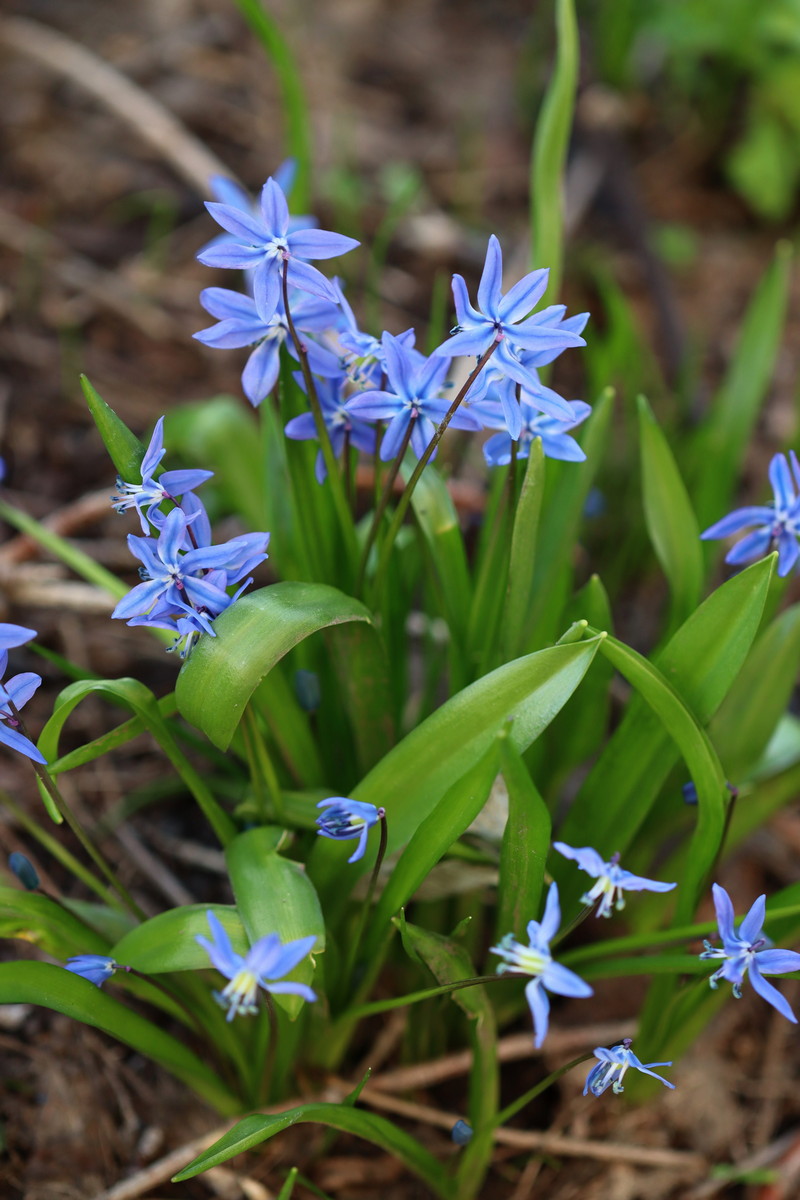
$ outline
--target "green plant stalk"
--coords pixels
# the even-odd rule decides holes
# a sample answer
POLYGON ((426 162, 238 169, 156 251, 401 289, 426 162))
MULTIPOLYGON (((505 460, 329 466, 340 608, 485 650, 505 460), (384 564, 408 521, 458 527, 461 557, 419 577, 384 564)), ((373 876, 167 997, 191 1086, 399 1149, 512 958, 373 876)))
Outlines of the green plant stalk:
POLYGON ((245 710, 241 728, 252 782, 261 817, 266 823, 273 815, 283 822, 285 817, 279 781, 259 728, 257 718, 252 706, 248 704, 245 710))
POLYGON ((436 986, 383 1001, 376 1001, 361 1005, 343 1014, 341 1019, 349 1023, 369 1016, 403 1007, 469 987, 491 983, 512 978, 520 978, 520 975, 509 972, 504 974, 493 974, 436 986))
POLYGON ((393 545, 410 503, 412 494, 423 471, 437 447, 452 418, 474 382, 499 345, 499 341, 494 341, 479 359, 475 367, 456 396, 426 449, 414 468, 399 501, 381 548, 376 576, 376 593, 380 596, 382 583, 386 572, 393 545))
POLYGON ((9 794, 3 791, 0 795, 0 802, 11 811, 18 822, 33 837, 64 867, 98 896, 105 903, 111 903, 116 907, 121 907, 116 897, 111 897, 105 884, 100 880, 73 855, 34 820, 20 808, 9 794))
POLYGON ((358 952, 368 917, 370 913, 374 894, 382 863, 386 853, 388 838, 388 830, 385 812, 380 809, 380 841, 373 869, 354 935, 351 939, 342 976, 345 981, 352 981, 353 974, 357 961, 358 952))
POLYGON ((324 420, 322 410, 305 347, 296 330, 289 305, 287 272, 289 263, 285 261, 282 276, 283 301, 290 335, 298 355, 310 406, 313 414, 319 442, 326 468, 331 495, 340 525, 348 566, 354 562, 356 548, 354 527, 341 475, 324 420))
POLYGON ((543 1080, 498 1113, 495 1122, 495 1128, 503 1125, 566 1073, 582 1063, 590 1060, 594 1054, 587 1053, 572 1060, 549 1075, 543 1080))
POLYGON ((294 57, 276 22, 266 13, 259 0, 234 0, 242 15, 264 48, 275 69, 281 91, 286 124, 286 139, 291 155, 297 160, 297 175, 292 192, 293 203, 301 213, 307 209, 309 198, 312 151, 311 123, 302 80, 294 57))
MULTIPOLYGON (((383 489, 380 499, 377 504, 362 552, 357 573, 356 586, 356 596, 361 595, 370 552, 375 541, 384 514, 392 496, 395 481, 399 472, 410 442, 413 427, 410 421, 402 443, 383 481, 383 489)), ((376 467, 376 482, 378 477, 377 466, 376 467)), ((376 464, 378 460, 376 454, 376 464)))

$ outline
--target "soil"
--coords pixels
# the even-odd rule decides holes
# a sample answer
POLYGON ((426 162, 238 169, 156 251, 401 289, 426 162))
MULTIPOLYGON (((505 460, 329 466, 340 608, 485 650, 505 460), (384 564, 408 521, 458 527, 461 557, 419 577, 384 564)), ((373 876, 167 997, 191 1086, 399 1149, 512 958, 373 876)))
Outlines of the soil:
MULTIPOLYGON (((5 497, 55 526, 111 569, 132 575, 119 521, 107 507, 114 477, 83 402, 78 377, 82 370, 131 427, 143 434, 169 406, 239 389, 239 356, 207 350, 190 337, 206 323, 196 295, 213 280, 193 256, 213 232, 202 208, 204 174, 179 132, 190 134, 254 191, 286 155, 278 82, 234 7, 225 0, 148 0, 114 7, 98 0, 11 0, 0 19, 4 171, 0 188, 0 453, 6 462, 5 497), (180 131, 155 146, 152 123, 118 92, 121 76, 173 116, 180 131), (80 46, 114 70, 111 76, 71 57, 80 46), (65 38, 52 49, 48 30, 65 38)), ((370 238, 386 211, 386 164, 406 163, 423 177, 421 196, 393 239, 379 291, 381 321, 394 332, 427 320, 431 282, 456 267, 475 279, 489 228, 501 231, 509 262, 524 266, 529 142, 536 101, 550 69, 550 5, 480 0, 270 0, 269 10, 297 55, 312 117, 321 225, 333 229, 343 216, 370 238)), ((40 1008, 0 1007, 1 1195, 9 1200, 262 1199, 276 1195, 291 1165, 302 1172, 294 1194, 350 1200, 410 1200, 427 1194, 397 1163, 354 1139, 306 1127, 195 1181, 171 1186, 169 1176, 192 1156, 191 1143, 219 1127, 219 1118, 161 1070, 100 1034, 40 1008)), ((533 1150, 501 1144, 483 1195, 493 1199, 624 1200, 724 1196, 771 1200, 797 1195, 800 1155, 800 1101, 795 1082, 800 1057, 795 1029, 747 991, 671 1074, 678 1087, 636 1108, 609 1094, 590 1103, 581 1096, 582 1072, 566 1076, 549 1102, 513 1122, 514 1128, 556 1137, 533 1150), (780 1184, 715 1181, 714 1164, 741 1163, 780 1170, 780 1184), (639 1150, 673 1153, 647 1163, 639 1150)), ((744 307, 781 231, 761 226, 723 186, 700 123, 665 128, 651 97, 608 98, 584 65, 573 161, 595 163, 607 184, 585 192, 578 171, 570 174, 571 255, 602 246, 667 379, 675 378, 685 348, 705 347, 695 405, 703 408, 729 358, 744 307), (686 225, 698 250, 690 263, 671 272, 653 260, 653 233, 664 221, 686 225)), ((158 813, 118 822, 123 797, 162 781, 162 760, 143 737, 112 761, 85 770, 72 803, 110 828, 104 848, 147 911, 193 899, 227 899, 217 857, 171 794, 158 813)), ((0 618, 36 627, 45 645, 99 675, 139 674, 159 695, 171 689, 176 665, 138 631, 108 620, 108 604, 8 526, 0 544, 0 618)), ((395 1118, 443 1159, 455 1153, 446 1116, 462 1104, 464 1075, 423 1072, 416 1085, 396 1090, 395 1118)), ((797 880, 800 819, 789 810, 764 830, 730 866, 733 885, 749 896, 797 880)), ((797 289, 754 461, 762 463, 795 426, 797 289)), ((583 1013, 561 1007, 543 1065, 556 1068, 566 1048, 593 1046, 583 1013)), ((612 982, 599 990, 591 1021, 624 1025, 635 1017, 635 995, 612 982)), ((23 763, 1 756, 0 788, 30 813, 40 804, 23 763)), ((362 1060, 385 1056, 381 1070, 392 1071, 402 1028, 389 1022, 369 1029, 362 1060)), ((31 662, 47 682, 30 706, 30 725, 38 729, 63 681, 55 664, 31 662)), ((542 1060, 531 1053, 503 1068, 509 1099, 541 1076, 542 1060)), ((73 721, 75 737, 96 737, 110 722, 102 706, 86 704, 73 721)), ((6 810, 0 826, 1 849, 32 851, 21 823, 6 810)), ((575 270, 565 280, 571 309, 581 306, 589 285, 575 270)), ((16 942, 2 945, 3 958, 20 957, 16 942)))

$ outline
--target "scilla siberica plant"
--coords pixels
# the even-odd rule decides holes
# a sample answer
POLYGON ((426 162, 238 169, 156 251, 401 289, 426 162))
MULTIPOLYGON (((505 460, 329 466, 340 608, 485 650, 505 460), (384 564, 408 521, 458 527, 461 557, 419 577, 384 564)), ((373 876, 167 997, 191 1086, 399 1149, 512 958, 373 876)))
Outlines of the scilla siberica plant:
POLYGON ((238 187, 216 179, 209 211, 225 232, 200 251, 201 262, 246 272, 243 292, 210 286, 200 300, 218 324, 195 335, 213 350, 247 350, 241 384, 251 408, 234 410, 242 453, 236 464, 174 465, 182 428, 165 413, 145 448, 87 382, 86 397, 119 476, 112 506, 139 531, 127 533, 140 582, 104 581, 117 595, 112 617, 146 629, 180 652, 175 695, 158 699, 136 680, 79 679, 65 688, 36 745, 21 711, 41 681, 24 667, 35 630, 0 623, 0 742, 34 769, 49 819, 67 820, 80 845, 80 860, 42 834, 42 845, 76 873, 75 896, 44 893, 34 865, 18 854, 1 902, 8 933, 24 929, 48 960, 0 964, 0 1001, 37 1001, 93 1023, 166 1067, 227 1115, 251 1113, 175 1177, 186 1179, 303 1120, 358 1134, 395 1154, 436 1196, 470 1200, 490 1167, 494 1131, 573 1065, 561 1066, 500 1110, 496 1022, 532 1021, 531 1050, 543 1047, 565 1004, 591 1021, 607 975, 648 974, 654 979, 638 1019, 637 1050, 671 1060, 642 1062, 628 1039, 595 1050, 583 1094, 618 1093, 629 1069, 674 1087, 651 1068, 671 1065, 730 981, 736 996, 749 975, 752 1020, 766 1019, 761 1000, 794 1022, 786 997, 764 977, 798 970, 800 953, 772 948, 772 936, 796 940, 800 931, 800 892, 758 900, 736 928, 734 902, 714 883, 717 924, 709 921, 708 877, 751 826, 735 806, 741 783, 757 801, 767 741, 783 716, 800 641, 792 608, 757 635, 774 567, 785 577, 797 560, 797 460, 772 460, 773 506, 740 509, 705 530, 708 539, 756 527, 728 561, 758 560, 700 601, 703 559, 691 502, 665 438, 644 400, 639 407, 646 525, 672 589, 671 635, 653 660, 610 635, 610 603, 597 574, 576 591, 574 572, 586 500, 608 431, 610 392, 591 407, 551 388, 546 370, 560 354, 586 345, 587 316, 547 303, 547 268, 505 281, 499 239, 490 236, 476 296, 459 274, 452 279, 457 326, 429 355, 420 351, 416 332, 361 331, 342 284, 310 264, 354 251, 357 242, 289 216, 286 174, 266 182, 256 207, 238 187), (229 891, 146 917, 58 786, 59 776, 123 745, 144 727, 156 739, 224 850, 229 891), (362 1019, 467 989, 465 1009, 424 1009, 430 1022, 473 1023, 468 1112, 443 1115, 459 1154, 446 1165, 397 1124, 347 1099, 305 1102, 279 1116, 259 1111, 316 1079, 347 1075, 349 1046, 362 1019), (482 535, 469 540, 436 457, 449 428, 472 457, 485 428, 489 491, 482 535), (136 718, 62 756, 60 734, 77 705, 100 693, 136 718), (492 878, 456 931, 442 859, 476 858, 492 878), (605 736, 610 671, 625 677, 635 694, 613 734, 605 736), (440 928, 413 925, 415 893, 427 879, 441 889, 440 928), (697 805, 685 806, 669 775, 679 755, 686 763, 697 805), (575 927, 591 913, 608 919, 612 936, 582 942, 575 927), (217 542, 208 511, 238 518, 240 531, 217 542), (504 804, 500 830, 478 820, 491 792, 504 804), (185 751, 188 724, 206 735, 209 754, 185 751), (243 532, 243 512, 261 514, 270 532, 243 532), (637 911, 634 934, 617 929, 625 901, 637 911), (757 737, 749 731, 750 703, 759 704, 757 737), (669 880, 622 869, 620 859, 669 880), (774 686, 751 694, 762 671, 774 686))

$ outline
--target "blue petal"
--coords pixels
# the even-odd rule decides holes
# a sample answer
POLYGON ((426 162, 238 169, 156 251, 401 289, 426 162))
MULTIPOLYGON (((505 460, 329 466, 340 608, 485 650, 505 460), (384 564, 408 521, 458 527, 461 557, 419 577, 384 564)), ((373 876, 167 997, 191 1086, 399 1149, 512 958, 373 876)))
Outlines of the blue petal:
POLYGON ((766 895, 762 894, 752 905, 739 927, 738 936, 740 940, 751 945, 763 936, 763 928, 766 912, 766 895))
POLYGON ((493 233, 489 239, 485 261, 478 290, 478 306, 480 310, 494 320, 498 317, 498 311, 501 300, 502 272, 502 254, 499 241, 493 233))
POLYGON ((777 974, 800 970, 800 953, 776 948, 757 951, 755 958, 759 973, 766 975, 777 974))
POLYGON ((548 944, 558 931, 561 919, 558 888, 554 881, 550 886, 547 897, 544 914, 540 926, 540 936, 548 944))
POLYGON ((46 760, 41 753, 33 743, 16 730, 10 728, 4 721, 0 720, 0 742, 23 754, 32 760, 46 766, 46 760))
POLYGON ((548 1031, 550 1005, 547 995, 538 978, 530 980, 525 989, 525 996, 533 1019, 535 1035, 534 1044, 537 1049, 541 1047, 548 1031))
POLYGON ((254 300, 258 314, 266 326, 277 311, 280 302, 282 285, 281 280, 281 270, 278 259, 274 258, 266 259, 262 258, 253 273, 252 279, 254 300))
POLYGON ((257 347, 249 357, 242 374, 242 384, 244 392, 251 404, 258 406, 270 393, 278 380, 280 361, 280 344, 278 339, 269 339, 257 347))
POLYGON ((772 457, 769 468, 769 477, 774 495, 776 509, 787 512, 793 505, 796 499, 788 463, 785 454, 779 453, 772 457))
POLYGON ((716 913, 719 936, 726 945, 735 941, 734 932, 734 909, 728 893, 719 885, 715 883, 712 886, 712 892, 716 913))
POLYGON ((229 319, 246 320, 256 321, 257 317, 254 301, 251 297, 227 288, 217 287, 209 287, 202 290, 199 296, 200 303, 207 312, 219 320, 229 319))
POLYGON ((288 229, 289 217, 288 206, 284 192, 271 176, 263 186, 260 198, 260 206, 262 217, 270 238, 285 238, 288 229))
POLYGON ((292 285, 300 290, 305 291, 329 301, 334 301, 336 297, 335 289, 328 279, 316 268, 292 255, 288 261, 287 279, 292 285))
POLYGON ((511 324, 520 321, 527 316, 536 305, 546 290, 549 277, 549 269, 543 268, 530 273, 512 287, 499 304, 498 317, 505 324, 511 324))
POLYGON ((782 1015, 793 1023, 797 1023, 797 1019, 787 1000, 774 986, 761 976, 757 965, 754 960, 750 966, 749 976, 755 990, 782 1015))
POLYGON ((597 851, 590 847, 573 848, 562 842, 558 841, 553 843, 553 848, 566 858, 574 861, 578 864, 579 868, 595 878, 607 874, 608 864, 597 851))
POLYGON ((289 234, 288 241, 291 253, 305 259, 312 259, 316 260, 333 258, 347 253, 361 245, 358 241, 350 237, 333 232, 317 229, 308 229, 289 234))
POLYGON ((755 525, 771 525, 775 518, 775 513, 773 509, 765 506, 748 506, 735 510, 705 530, 700 535, 702 539, 714 539, 727 537, 739 532, 744 528, 755 525))
POLYGON ((773 540, 770 528, 755 531, 744 538, 727 553, 725 561, 731 564, 739 564, 748 562, 763 556, 769 552, 773 540))
POLYGON ((593 994, 592 987, 572 971, 562 965, 555 962, 549 962, 540 977, 541 982, 548 990, 557 994, 574 997, 587 997, 593 994))
POLYGON ((266 231, 258 220, 249 213, 235 207, 214 202, 206 202, 206 208, 219 225, 247 245, 260 247, 263 253, 263 244, 270 240, 271 234, 266 231))

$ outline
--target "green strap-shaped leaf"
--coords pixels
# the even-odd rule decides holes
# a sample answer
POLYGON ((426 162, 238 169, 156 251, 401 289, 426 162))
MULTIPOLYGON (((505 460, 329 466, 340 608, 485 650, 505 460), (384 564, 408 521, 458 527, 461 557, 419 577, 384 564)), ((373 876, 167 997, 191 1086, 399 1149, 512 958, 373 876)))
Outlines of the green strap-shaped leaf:
MULTIPOLYGON (((251 944, 265 935, 277 933, 283 943, 314 935, 316 939, 310 955, 287 976, 288 980, 311 984, 314 974, 314 957, 324 951, 326 938, 324 921, 316 890, 302 866, 277 853, 276 847, 282 831, 266 825, 240 833, 226 848, 226 862, 239 914, 251 944)), ((294 1020, 305 1002, 299 995, 274 995, 274 1001, 294 1020)))
POLYGON ((644 397, 638 396, 642 488, 645 518, 649 536, 659 561, 669 582, 672 595, 672 620, 675 625, 681 624, 696 608, 700 599, 703 579, 703 556, 699 537, 700 531, 687 492, 668 443, 644 397))
POLYGON ((755 765, 766 747, 781 717, 787 709, 796 682, 800 657, 800 605, 795 604, 778 616, 758 638, 737 679, 710 726, 710 733, 731 781, 738 785, 755 765))
MULTIPOLYGON (((464 648, 469 616, 472 587, 458 515, 447 485, 438 472, 426 470, 419 479, 411 498, 412 507, 429 552, 430 561, 436 574, 441 592, 445 616, 453 638, 460 647, 464 648)), ((411 473, 411 468, 404 466, 400 471, 406 482, 411 473)))
MULTIPOLYGON (((698 792, 698 818, 677 895, 675 918, 677 924, 687 923, 693 916, 701 885, 720 848, 724 829, 727 793, 724 772, 708 736, 691 711, 661 673, 643 657, 615 638, 609 637, 602 642, 601 651, 609 660, 633 685, 653 710, 683 756, 698 792)), ((607 844, 607 837, 601 844, 607 844)))
POLYGON ((211 1070, 183 1045, 150 1021, 130 1010, 95 985, 63 968, 44 963, 26 962, 0 963, 0 1003, 26 1003, 42 1005, 101 1030, 163 1066, 223 1113, 235 1113, 239 1102, 211 1070))
POLYGON ((555 68, 537 120, 531 164, 531 221, 532 267, 550 267, 549 287, 545 295, 551 301, 557 296, 560 286, 563 249, 564 203, 563 175, 571 131, 579 64, 579 41, 574 0, 556 0, 557 47, 555 68))
POLYGON ((498 938, 509 932, 520 933, 537 912, 550 842, 551 824, 550 814, 519 753, 506 737, 501 745, 501 769, 508 793, 508 815, 501 848, 499 892, 496 925, 498 938))
POLYGON ((377 1146, 401 1162, 427 1185, 434 1195, 445 1200, 451 1195, 451 1189, 443 1168, 430 1153, 396 1124, 375 1114, 356 1109, 344 1104, 310 1103, 273 1115, 254 1114, 239 1121, 233 1128, 174 1177, 172 1182, 181 1182, 220 1164, 295 1125, 303 1123, 317 1123, 339 1131, 353 1134, 377 1146))
POLYGON ((541 438, 536 437, 531 441, 524 479, 514 515, 508 571, 507 590, 501 628, 501 637, 505 658, 510 659, 522 653, 525 647, 525 634, 533 605, 533 596, 537 538, 544 486, 544 455, 541 438))
POLYGON ((250 946, 242 920, 234 906, 215 904, 193 904, 168 910, 142 923, 120 939, 110 952, 111 956, 121 964, 130 966, 144 974, 159 974, 172 971, 195 970, 210 967, 208 953, 195 940, 198 933, 211 940, 207 916, 209 910, 213 912, 227 932, 235 952, 244 955, 250 946))
POLYGON ((81 384, 88 407, 108 453, 117 472, 124 481, 133 482, 141 478, 141 464, 147 449, 118 416, 114 410, 104 401, 85 375, 80 375, 81 384))
MULTIPOLYGON (((559 838, 572 846, 593 845, 603 854, 626 850, 644 821, 679 753, 674 741, 658 717, 640 697, 633 698, 622 721, 583 784, 559 831, 559 838)), ((736 678, 757 633, 772 574, 775 555, 741 572, 711 595, 677 632, 656 661, 657 668, 690 708, 700 724, 708 722, 736 678)), ((583 887, 576 878, 570 880, 559 872, 564 881, 564 896, 576 900, 583 887)))
POLYGON ((232 820, 219 805, 202 779, 179 749, 162 715, 156 698, 146 686, 131 677, 113 681, 93 680, 79 681, 70 685, 60 693, 52 716, 43 729, 37 744, 47 760, 58 758, 58 743, 64 724, 77 705, 89 695, 101 695, 130 709, 157 741, 197 802, 222 844, 230 840, 235 830, 232 820))
POLYGON ((46 896, 9 887, 0 887, 0 937, 21 938, 36 945, 54 957, 63 958, 82 953, 108 954, 108 941, 65 908, 46 896))
POLYGON ((706 422, 698 431, 695 448, 695 509, 702 529, 718 519, 728 511, 734 486, 772 375, 783 330, 791 273, 792 246, 787 242, 780 242, 776 249, 775 259, 765 273, 748 308, 735 354, 706 422))
POLYGON ((215 620, 216 637, 203 637, 184 665, 177 680, 176 695, 179 709, 185 718, 203 731, 217 747, 227 749, 253 692, 263 678, 286 653, 305 638, 320 630, 351 621, 371 622, 370 613, 363 604, 328 585, 285 581, 244 596, 215 620))

